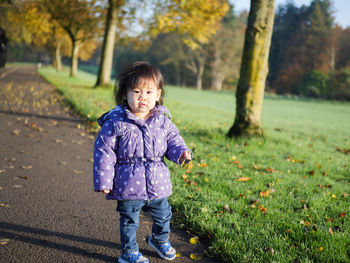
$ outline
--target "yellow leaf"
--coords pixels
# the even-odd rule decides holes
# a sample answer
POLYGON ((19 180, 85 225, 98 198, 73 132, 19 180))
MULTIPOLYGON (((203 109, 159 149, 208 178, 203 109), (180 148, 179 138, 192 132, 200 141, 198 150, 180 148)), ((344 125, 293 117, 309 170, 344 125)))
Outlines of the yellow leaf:
POLYGON ((20 168, 27 170, 32 169, 32 165, 28 165, 30 166, 21 166, 20 168))
POLYGON ((197 244, 199 239, 198 236, 193 236, 195 237, 191 237, 189 241, 191 244, 196 245, 197 244))
POLYGON ((209 210, 205 207, 204 207, 200 210, 205 213, 206 212, 209 210))
POLYGON ((208 164, 206 163, 202 163, 198 164, 198 166, 203 168, 204 167, 208 167, 208 164))
POLYGON ((209 182, 209 179, 207 177, 203 180, 207 183, 209 182))
POLYGON ((0 245, 4 245, 8 244, 11 240, 9 239, 1 239, 0 241, 0 245))
POLYGON ((182 254, 179 252, 177 252, 176 255, 177 258, 182 257, 182 254))
POLYGON ((202 256, 196 253, 191 253, 190 256, 191 259, 196 260, 201 260, 202 258, 202 256))
POLYGON ((237 179, 237 181, 242 182, 251 180, 251 178, 247 177, 241 177, 237 179))
POLYGON ((331 195, 332 199, 336 199, 337 198, 335 194, 333 194, 331 195))

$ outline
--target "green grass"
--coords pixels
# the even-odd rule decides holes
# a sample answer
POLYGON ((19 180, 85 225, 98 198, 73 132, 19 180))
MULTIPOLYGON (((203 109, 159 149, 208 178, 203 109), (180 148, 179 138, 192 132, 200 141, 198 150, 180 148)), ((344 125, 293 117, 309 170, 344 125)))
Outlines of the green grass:
MULTIPOLYGON (((231 140, 224 136, 233 122, 234 114, 234 94, 229 92, 221 93, 206 91, 199 92, 195 90, 167 86, 166 91, 165 105, 172 111, 173 119, 195 156, 195 166, 189 173, 169 163, 174 187, 174 194, 169 198, 177 216, 174 225, 182 224, 192 232, 210 241, 209 253, 219 255, 227 262, 306 262, 349 262, 350 252, 350 156, 336 149, 350 149, 350 104, 321 101, 309 101, 283 98, 275 96, 266 96, 264 102, 262 120, 266 135, 264 138, 240 139, 231 140), (248 177, 252 180, 244 182, 236 181, 241 177, 248 177), (200 163, 209 165, 206 167, 198 167, 200 163)), ((60 90, 77 110, 93 122, 104 112, 114 107, 112 89, 90 88, 94 83, 94 77, 85 74, 73 79, 68 78, 68 73, 58 73, 49 68, 41 68, 40 73, 60 90)))

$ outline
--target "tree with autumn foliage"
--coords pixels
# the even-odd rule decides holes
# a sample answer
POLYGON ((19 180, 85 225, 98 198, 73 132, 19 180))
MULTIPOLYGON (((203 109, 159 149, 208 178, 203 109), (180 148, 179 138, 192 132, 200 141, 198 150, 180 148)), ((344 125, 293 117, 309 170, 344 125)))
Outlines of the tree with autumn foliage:
POLYGON ((251 0, 251 5, 248 20, 247 29, 245 35, 245 41, 240 72, 240 76, 238 86, 236 93, 236 115, 234 123, 228 133, 228 137, 240 136, 263 135, 263 130, 261 126, 261 113, 264 94, 266 77, 268 72, 268 61, 274 18, 274 12, 275 0, 251 0))
POLYGON ((82 1, 78 0, 42 0, 48 13, 55 19, 66 32, 70 38, 72 43, 71 62, 70 76, 76 76, 78 67, 78 63, 79 51, 85 41, 93 39, 97 37, 99 31, 98 26, 99 19, 98 14, 101 12, 100 7, 97 3, 97 0, 86 0, 82 1))
POLYGON ((162 33, 175 32, 188 47, 193 50, 190 54, 187 66, 196 76, 196 83, 197 89, 202 90, 202 80, 204 69, 205 60, 206 60, 205 44, 209 43, 212 37, 220 26, 220 22, 229 9, 229 3, 225 0, 212 1, 202 0, 190 0, 186 1, 176 0, 157 0, 154 11, 155 12, 153 21, 150 25, 150 34, 155 35, 162 33))
POLYGON ((5 27, 8 32, 10 38, 13 43, 23 43, 30 44, 35 50, 47 50, 53 58, 53 65, 60 69, 60 53, 62 48, 62 44, 65 34, 61 28, 55 21, 51 19, 50 15, 46 13, 41 4, 40 1, 11 1, 7 6, 7 12, 3 15, 5 27))

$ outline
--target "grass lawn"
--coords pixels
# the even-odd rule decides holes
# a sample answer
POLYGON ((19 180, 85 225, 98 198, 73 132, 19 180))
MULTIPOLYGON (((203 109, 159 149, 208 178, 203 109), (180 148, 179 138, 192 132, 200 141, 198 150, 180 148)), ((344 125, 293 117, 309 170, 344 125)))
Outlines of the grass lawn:
MULTIPOLYGON (((190 171, 185 171, 169 163, 175 192, 170 198, 176 217, 173 224, 187 229, 199 236, 210 240, 209 254, 218 254, 227 262, 350 262, 350 103, 342 103, 288 99, 276 96, 265 96, 261 121, 267 135, 263 138, 241 139, 230 140, 225 135, 229 128, 233 124, 235 105, 233 92, 219 93, 167 86, 166 91, 165 104, 172 112, 173 120, 177 125, 186 141, 194 153, 195 167, 190 171)), ((77 78, 68 78, 68 72, 58 73, 50 68, 42 68, 38 71, 65 95, 76 110, 93 122, 104 112, 114 107, 112 90, 105 88, 92 89, 96 76, 81 72, 77 78)))

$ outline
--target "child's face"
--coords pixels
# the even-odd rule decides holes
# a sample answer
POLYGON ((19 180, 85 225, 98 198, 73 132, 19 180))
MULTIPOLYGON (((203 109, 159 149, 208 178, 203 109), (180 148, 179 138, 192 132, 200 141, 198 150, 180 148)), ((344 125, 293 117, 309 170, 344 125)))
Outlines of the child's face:
POLYGON ((161 91, 158 87, 153 81, 148 81, 147 85, 143 85, 135 88, 127 92, 127 101, 130 109, 133 114, 142 119, 147 119, 150 115, 152 110, 155 106, 161 95, 161 91))

